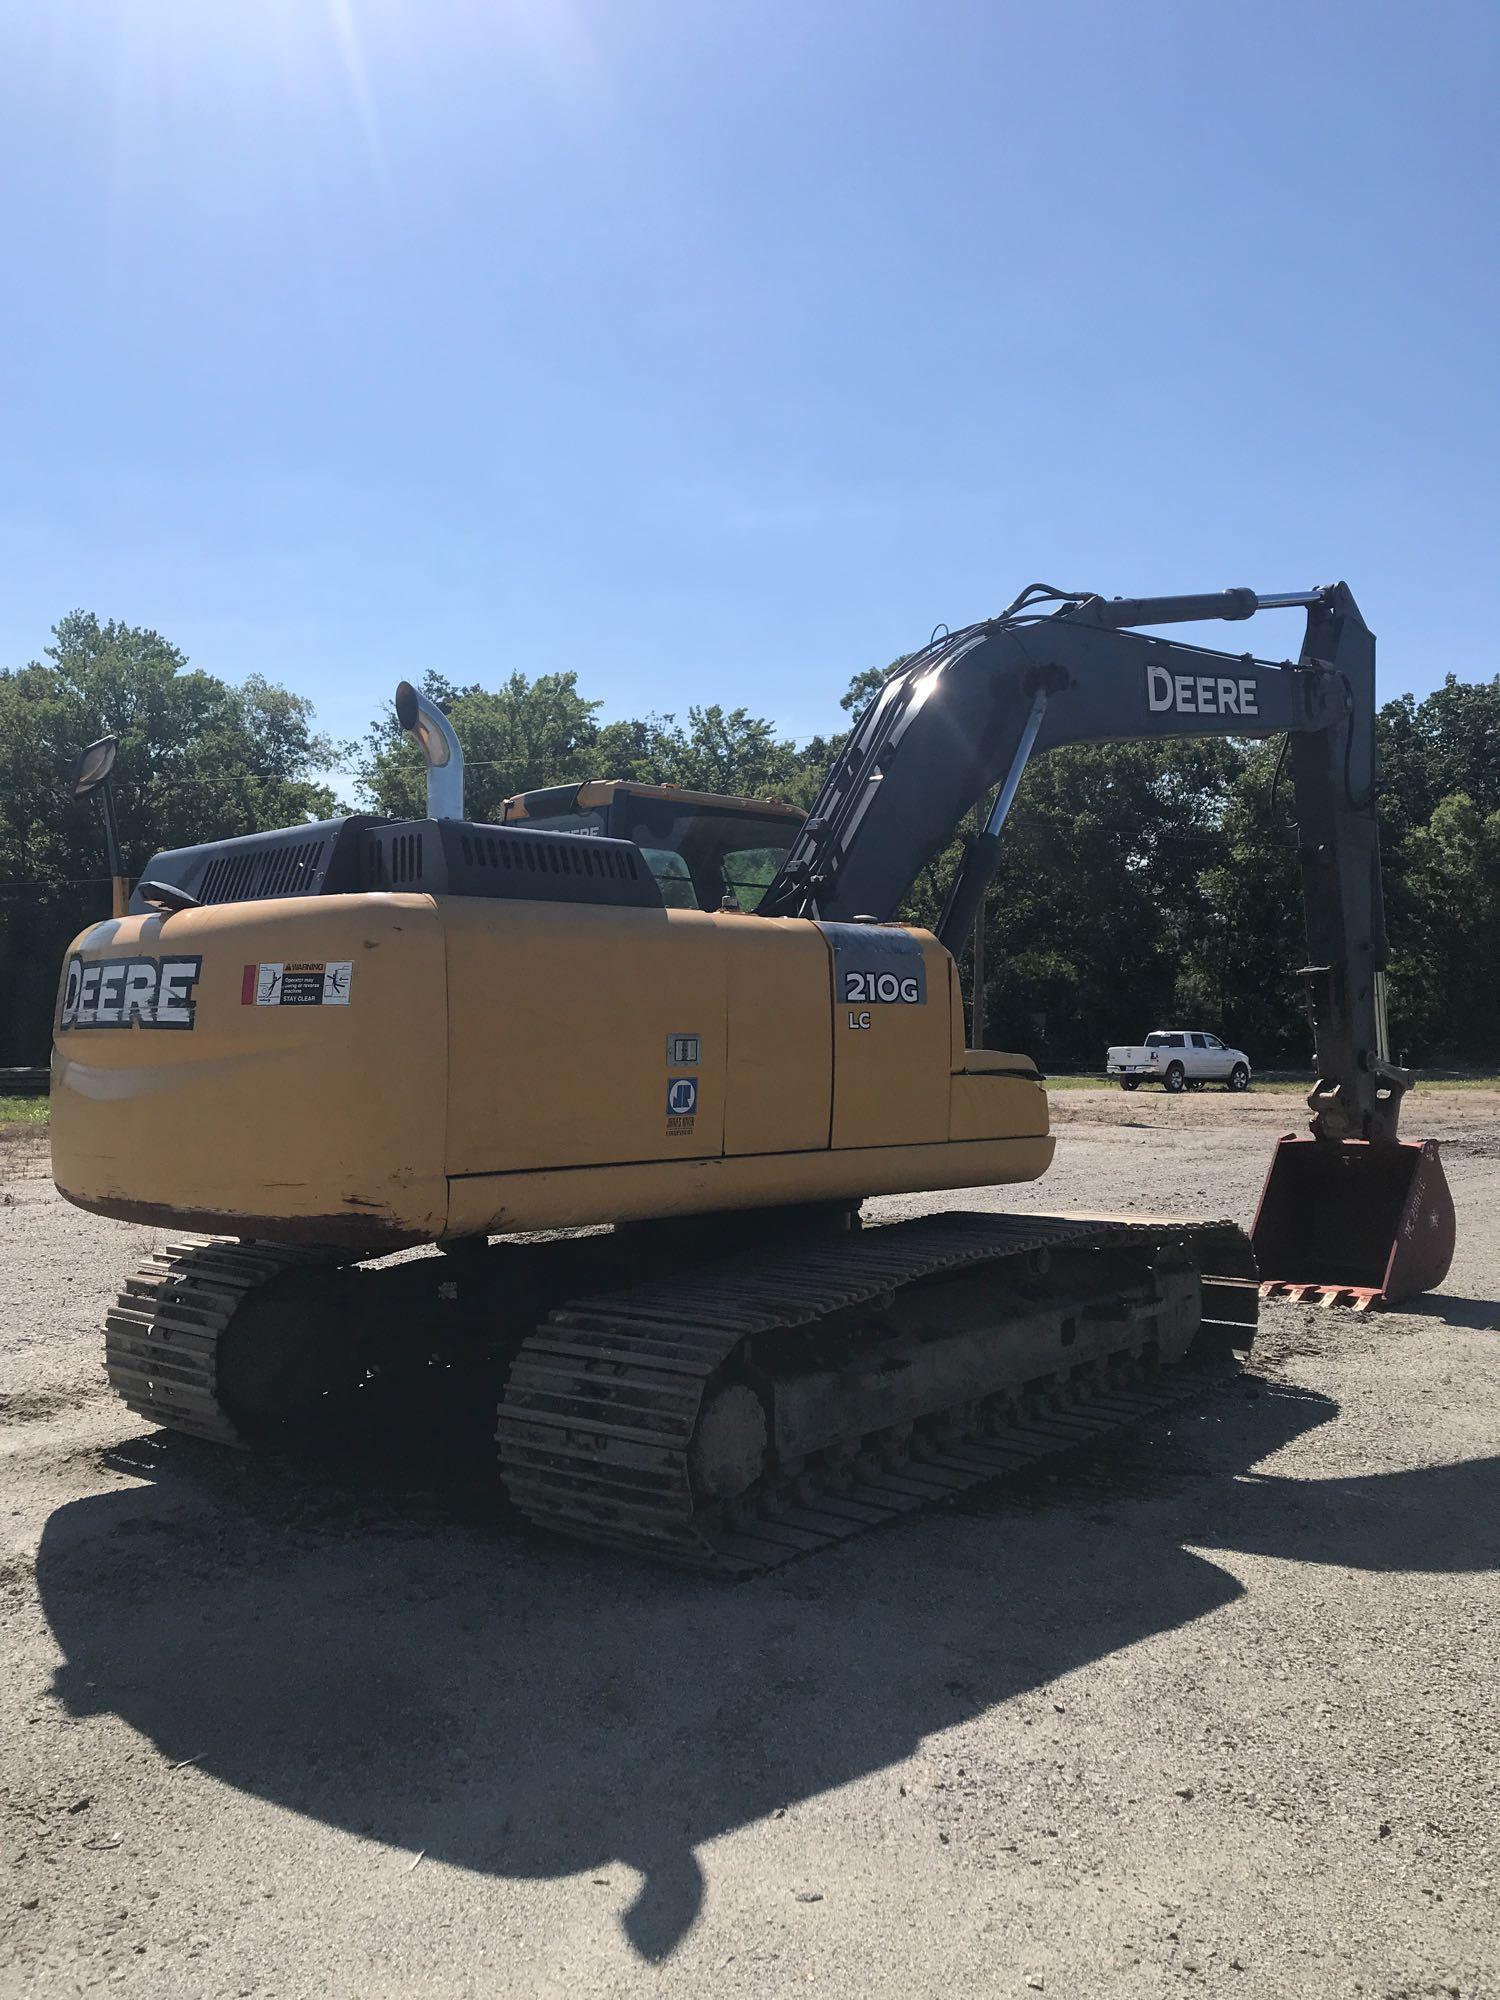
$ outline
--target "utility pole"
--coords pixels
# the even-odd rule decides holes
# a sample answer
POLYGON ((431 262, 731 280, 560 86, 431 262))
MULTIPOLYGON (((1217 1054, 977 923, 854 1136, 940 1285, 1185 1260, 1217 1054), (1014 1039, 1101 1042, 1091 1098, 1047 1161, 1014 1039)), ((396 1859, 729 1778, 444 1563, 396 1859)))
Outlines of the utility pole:
MULTIPOLYGON (((969 1044, 976 1049, 983 1047, 985 1034, 984 961, 985 896, 981 894, 975 916, 972 936, 970 1029, 969 1044)), ((976 807, 976 832, 983 831, 986 820, 984 804, 982 799, 976 807)))

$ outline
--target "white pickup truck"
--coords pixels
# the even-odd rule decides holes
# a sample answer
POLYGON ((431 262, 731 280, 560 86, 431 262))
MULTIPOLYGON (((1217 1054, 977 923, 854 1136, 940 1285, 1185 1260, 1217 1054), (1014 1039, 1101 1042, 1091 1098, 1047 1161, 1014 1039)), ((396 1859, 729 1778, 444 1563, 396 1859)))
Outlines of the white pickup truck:
POLYGON ((1216 1035, 1195 1031, 1153 1031, 1141 1045, 1111 1046, 1107 1052, 1107 1075, 1128 1091, 1136 1090, 1142 1082, 1159 1082, 1167 1092, 1175 1094, 1186 1088, 1201 1089, 1207 1081, 1222 1082, 1229 1091, 1247 1091, 1251 1080, 1250 1064, 1243 1052, 1226 1046, 1216 1035))

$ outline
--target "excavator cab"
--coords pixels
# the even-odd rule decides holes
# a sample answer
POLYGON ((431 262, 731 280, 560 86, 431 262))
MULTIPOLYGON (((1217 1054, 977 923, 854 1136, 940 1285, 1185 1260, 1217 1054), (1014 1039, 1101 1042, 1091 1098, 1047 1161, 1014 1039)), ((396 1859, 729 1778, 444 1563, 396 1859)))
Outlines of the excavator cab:
POLYGON ((710 794, 671 786, 618 781, 594 781, 517 793, 502 803, 501 823, 523 823, 532 829, 627 840, 638 846, 658 884, 667 908, 753 912, 778 872, 806 815, 798 808, 776 800, 710 794))

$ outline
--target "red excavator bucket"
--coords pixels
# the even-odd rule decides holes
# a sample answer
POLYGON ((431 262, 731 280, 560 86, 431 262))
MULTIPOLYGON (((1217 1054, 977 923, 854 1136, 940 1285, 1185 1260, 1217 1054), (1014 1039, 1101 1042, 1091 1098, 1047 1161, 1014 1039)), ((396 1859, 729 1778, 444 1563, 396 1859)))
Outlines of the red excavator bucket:
POLYGON ((1438 1285, 1449 1270, 1455 1243, 1455 1210, 1435 1141, 1378 1144, 1354 1139, 1335 1143, 1290 1134, 1278 1141, 1251 1234, 1264 1296, 1361 1309, 1411 1298, 1438 1285))

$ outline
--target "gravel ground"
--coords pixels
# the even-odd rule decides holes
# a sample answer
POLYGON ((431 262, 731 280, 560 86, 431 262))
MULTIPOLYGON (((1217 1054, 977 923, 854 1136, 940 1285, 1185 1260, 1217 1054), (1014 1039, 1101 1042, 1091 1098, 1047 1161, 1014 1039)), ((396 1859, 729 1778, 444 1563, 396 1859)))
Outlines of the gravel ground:
MULTIPOLYGON (((1500 1100, 1435 1090, 1412 1102, 1410 1128, 1441 1138, 1460 1213, 1460 1252, 1448 1284, 1417 1311, 1365 1318, 1271 1306, 1252 1376, 1043 1480, 999 1489, 740 1587, 710 1586, 551 1540, 498 1517, 483 1474, 412 1451, 393 1467, 346 1461, 300 1471, 147 1431, 103 1391, 96 1329, 117 1276, 159 1238, 73 1212, 53 1196, 39 1144, 13 1141, 0 1173, 0 1269, 5 1537, 0 1583, 6 1836, 0 1992, 184 1996, 983 1994, 1494 1995, 1500 1988, 1495 1928, 1497 1445, 1500 1369, 1500 1100)), ((1271 1136, 1297 1123, 1296 1100, 1098 1093, 1058 1098, 1059 1163, 1042 1186, 871 1204, 876 1215, 958 1206, 1171 1211, 1250 1219, 1271 1136)))

